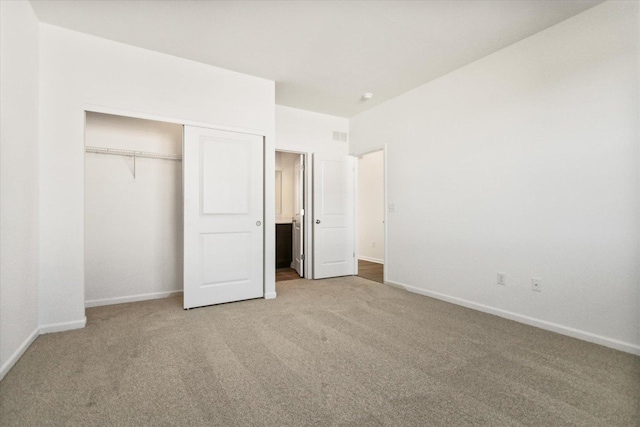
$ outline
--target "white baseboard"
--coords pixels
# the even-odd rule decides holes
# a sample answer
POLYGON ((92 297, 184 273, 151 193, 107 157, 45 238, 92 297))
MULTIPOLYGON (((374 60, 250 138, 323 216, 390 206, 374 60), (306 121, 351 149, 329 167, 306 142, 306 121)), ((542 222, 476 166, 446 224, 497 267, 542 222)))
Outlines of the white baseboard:
POLYGON ((466 300, 460 298, 422 289, 396 282, 386 281, 385 284, 404 289, 410 292, 430 297, 479 311, 491 314, 528 325, 597 344, 636 355, 640 355, 640 346, 569 327, 531 317, 466 300))
POLYGON ((165 298, 179 294, 183 292, 182 290, 176 290, 172 291, 168 291, 140 294, 129 296, 109 298, 102 299, 90 300, 85 301, 85 308, 109 305, 118 304, 141 301, 148 300, 165 298))
POLYGON ((361 255, 358 255, 358 259, 366 261, 380 264, 384 264, 384 260, 365 256, 361 255))
POLYGON ((270 293, 265 293, 264 298, 265 299, 275 299, 276 297, 276 292, 268 292, 270 293))
POLYGON ((40 325, 40 334, 45 334, 49 333, 62 332, 76 329, 80 329, 85 327, 87 322, 87 318, 83 316, 83 319, 74 321, 64 322, 42 325, 40 325))
POLYGON ((24 341, 9 358, 0 368, 0 379, 1 381, 4 377, 16 363, 35 340, 39 336, 41 328, 37 327, 24 341))

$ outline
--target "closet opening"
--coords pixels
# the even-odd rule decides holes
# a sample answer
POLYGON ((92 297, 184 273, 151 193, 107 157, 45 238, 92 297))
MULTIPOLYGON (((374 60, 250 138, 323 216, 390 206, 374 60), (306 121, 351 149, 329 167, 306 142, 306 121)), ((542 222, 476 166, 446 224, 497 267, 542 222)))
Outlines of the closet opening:
POLYGON ((166 297, 183 292, 183 223, 182 166, 183 125, 98 113, 86 112, 85 147, 85 306, 90 307, 166 297))
POLYGON ((305 172, 306 154, 299 153, 276 151, 275 164, 275 185, 276 251, 276 282, 310 277, 308 266, 307 253, 308 242, 306 230, 306 221, 308 213, 305 190, 306 186, 305 172))

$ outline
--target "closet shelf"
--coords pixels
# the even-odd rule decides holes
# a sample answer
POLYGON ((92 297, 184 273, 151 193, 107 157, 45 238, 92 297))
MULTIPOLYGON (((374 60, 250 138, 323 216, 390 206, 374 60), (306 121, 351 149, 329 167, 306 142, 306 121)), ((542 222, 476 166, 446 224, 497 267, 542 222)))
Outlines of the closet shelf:
POLYGON ((149 152, 129 150, 109 148, 89 146, 85 146, 85 152, 90 153, 101 154, 114 155, 137 158, 147 158, 167 160, 176 161, 182 161, 182 155, 166 154, 149 152))

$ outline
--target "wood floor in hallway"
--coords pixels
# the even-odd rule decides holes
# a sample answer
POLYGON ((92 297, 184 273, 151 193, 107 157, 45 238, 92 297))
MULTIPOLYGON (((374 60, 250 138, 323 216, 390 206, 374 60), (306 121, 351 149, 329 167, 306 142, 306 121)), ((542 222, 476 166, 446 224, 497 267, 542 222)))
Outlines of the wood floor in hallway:
POLYGON ((381 283, 383 283, 384 271, 384 265, 372 262, 362 260, 358 260, 358 276, 363 278, 381 283))
POLYGON ((294 268, 277 268, 276 271, 276 282, 291 280, 300 279, 300 277, 294 268))

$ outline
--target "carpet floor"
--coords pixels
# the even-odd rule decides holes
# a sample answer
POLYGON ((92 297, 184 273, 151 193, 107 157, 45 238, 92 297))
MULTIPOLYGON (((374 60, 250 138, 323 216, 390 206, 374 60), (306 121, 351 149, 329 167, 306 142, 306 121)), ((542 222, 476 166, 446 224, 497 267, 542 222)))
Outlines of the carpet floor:
POLYGON ((157 426, 442 426, 475 425, 508 426, 638 426, 640 418, 640 361, 639 357, 411 293, 357 277, 313 281, 294 280, 278 283, 276 300, 254 300, 183 311, 180 297, 87 309, 88 325, 84 329, 40 336, 0 383, 0 425, 5 426, 110 426, 150 425, 157 426))

